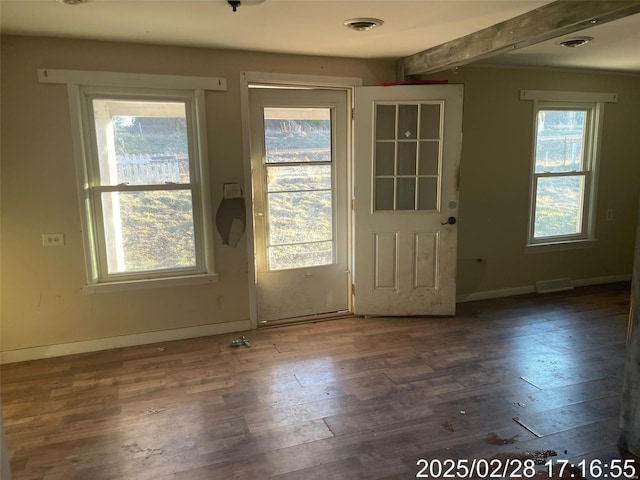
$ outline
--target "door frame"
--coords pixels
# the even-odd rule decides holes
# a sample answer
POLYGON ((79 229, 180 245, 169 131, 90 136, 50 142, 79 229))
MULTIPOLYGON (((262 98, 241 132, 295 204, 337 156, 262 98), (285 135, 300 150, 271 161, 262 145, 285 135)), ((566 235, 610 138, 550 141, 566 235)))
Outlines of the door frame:
MULTIPOLYGON (((253 330, 258 328, 257 282, 255 258, 255 240, 253 206, 253 194, 251 164, 250 104, 249 93, 249 88, 252 83, 271 84, 275 87, 285 87, 332 88, 346 91, 348 107, 353 109, 355 87, 362 86, 362 79, 354 77, 343 77, 287 74, 243 71, 240 75, 240 89, 242 132, 242 140, 244 179, 244 191, 246 206, 246 222, 250 319, 250 325, 253 330)), ((353 198, 353 140, 352 136, 353 122, 348 124, 348 155, 347 162, 349 195, 353 198)), ((348 216, 348 234, 347 243, 348 265, 351 271, 353 262, 352 251, 352 210, 348 216)), ((352 295, 349 291, 349 310, 352 311, 352 295)))

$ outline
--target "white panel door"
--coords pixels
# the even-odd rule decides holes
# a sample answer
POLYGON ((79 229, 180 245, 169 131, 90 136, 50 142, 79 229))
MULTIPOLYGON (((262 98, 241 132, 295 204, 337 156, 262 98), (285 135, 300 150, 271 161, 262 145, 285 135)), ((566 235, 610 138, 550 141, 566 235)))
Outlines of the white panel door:
POLYGON ((262 323, 291 318, 348 311, 349 307, 348 234, 348 178, 347 159, 348 125, 347 92, 342 90, 266 89, 250 89, 250 113, 253 201, 258 312, 258 321, 262 323))
POLYGON ((389 87, 360 87, 355 90, 355 131, 354 272, 354 313, 362 315, 451 315, 455 314, 457 245, 458 179, 461 150, 463 85, 417 85, 389 87))

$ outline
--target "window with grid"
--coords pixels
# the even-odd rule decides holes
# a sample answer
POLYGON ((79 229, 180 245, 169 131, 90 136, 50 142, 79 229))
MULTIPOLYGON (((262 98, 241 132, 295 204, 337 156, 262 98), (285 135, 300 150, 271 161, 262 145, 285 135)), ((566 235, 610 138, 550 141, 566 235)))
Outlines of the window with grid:
POLYGON ((441 166, 441 141, 442 137, 441 116, 442 105, 438 103, 407 103, 399 104, 381 103, 376 105, 375 114, 375 158, 374 211, 410 211, 439 210, 439 197, 441 166))

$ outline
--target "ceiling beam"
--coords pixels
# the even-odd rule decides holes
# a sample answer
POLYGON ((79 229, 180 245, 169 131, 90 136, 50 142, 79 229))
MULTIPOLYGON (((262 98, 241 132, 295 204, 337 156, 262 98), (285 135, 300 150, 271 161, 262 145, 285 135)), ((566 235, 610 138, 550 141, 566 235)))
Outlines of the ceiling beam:
POLYGON ((521 48, 635 14, 640 13, 640 1, 612 0, 558 0, 519 16, 399 60, 398 65, 399 76, 403 79, 433 73, 463 65, 474 61, 521 48))

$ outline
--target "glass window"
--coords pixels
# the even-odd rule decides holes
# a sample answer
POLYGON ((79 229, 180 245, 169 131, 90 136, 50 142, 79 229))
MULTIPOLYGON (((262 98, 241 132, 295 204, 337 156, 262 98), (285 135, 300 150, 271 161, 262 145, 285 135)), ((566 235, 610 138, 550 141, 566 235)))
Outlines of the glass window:
POLYGON ((280 270, 334 264, 334 219, 332 115, 331 108, 308 107, 264 107, 265 154, 264 165, 266 176, 266 205, 268 265, 270 270, 280 270))
POLYGON ((163 278, 208 273, 206 254, 207 235, 204 231, 202 200, 206 186, 202 183, 201 166, 195 141, 199 132, 193 112, 195 99, 194 95, 136 95, 133 91, 114 95, 92 89, 85 96, 92 132, 85 137, 87 155, 85 159, 88 184, 88 201, 91 205, 87 212, 92 233, 89 237, 93 271, 91 276, 99 283, 124 280, 163 278))
POLYGON ((439 197, 441 162, 441 117, 440 112, 442 107, 441 103, 409 103, 393 104, 385 103, 376 105, 374 162, 375 174, 373 207, 375 211, 418 211, 439 209, 439 197))
POLYGON ((547 102, 538 102, 535 111, 535 132, 532 174, 532 198, 529 245, 563 242, 593 238, 593 217, 594 206, 591 201, 595 178, 594 174, 595 162, 596 104, 555 104, 547 102))

